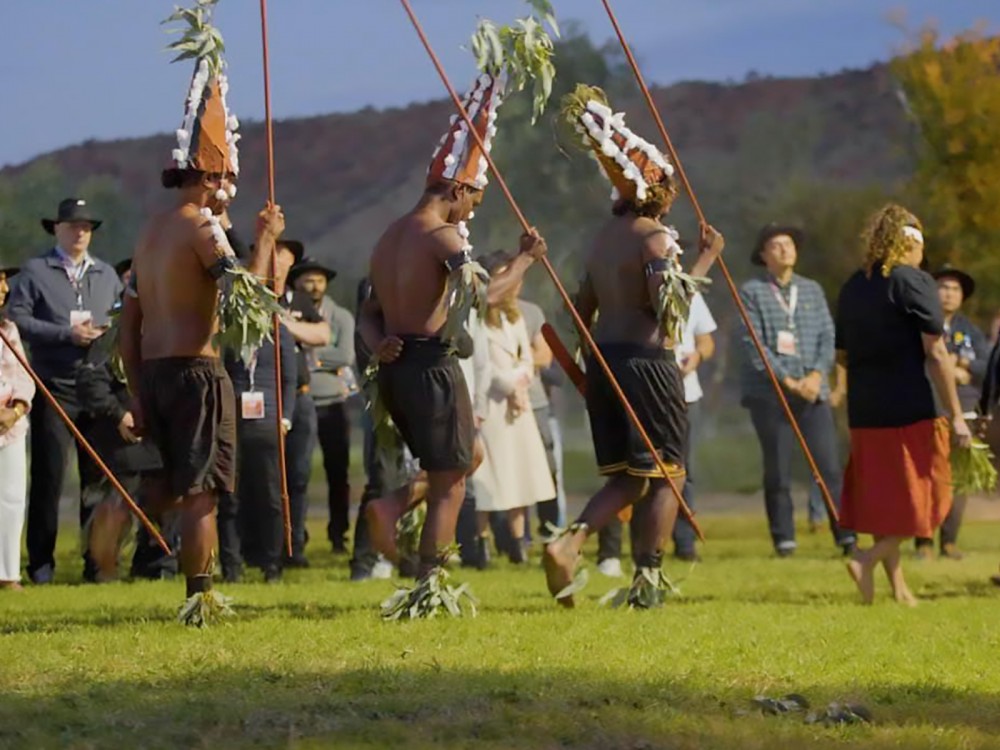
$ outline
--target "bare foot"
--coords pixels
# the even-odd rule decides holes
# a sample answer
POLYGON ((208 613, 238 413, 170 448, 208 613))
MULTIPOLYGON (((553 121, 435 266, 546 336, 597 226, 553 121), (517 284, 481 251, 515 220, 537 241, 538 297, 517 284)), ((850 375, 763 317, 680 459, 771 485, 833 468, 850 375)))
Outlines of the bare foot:
POLYGON ((897 603, 910 607, 916 607, 918 604, 918 600, 909 589, 909 588, 905 585, 894 590, 894 598, 897 603))
POLYGON ((6 590, 10 591, 23 592, 23 586, 17 581, 0 581, 0 590, 6 590))
POLYGON ((399 517, 398 510, 398 504, 393 496, 374 499, 366 506, 366 519, 368 523, 370 539, 372 546, 392 563, 398 564, 398 552, 396 544, 397 531, 396 526, 399 517))
POLYGON ((869 605, 873 603, 874 597, 874 583, 873 570, 871 566, 866 566, 856 559, 852 559, 846 563, 847 571, 857 586, 862 597, 862 604, 869 605))
MULTIPOLYGON (((550 594, 554 597, 572 583, 574 570, 578 555, 569 548, 570 536, 565 536, 546 545, 543 554, 543 565, 550 594)), ((567 608, 573 608, 575 604, 572 595, 557 599, 558 603, 567 608)))

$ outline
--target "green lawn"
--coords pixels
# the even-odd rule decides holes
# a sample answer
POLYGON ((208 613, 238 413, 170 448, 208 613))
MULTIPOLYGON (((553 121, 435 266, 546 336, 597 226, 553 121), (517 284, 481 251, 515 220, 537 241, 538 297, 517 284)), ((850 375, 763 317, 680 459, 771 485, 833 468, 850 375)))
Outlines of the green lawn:
MULTIPOLYGON (((685 597, 656 612, 601 610, 595 600, 614 585, 595 573, 577 611, 560 611, 546 595, 541 570, 503 567, 485 573, 458 571, 455 578, 469 581, 483 604, 478 619, 382 624, 376 606, 393 588, 388 582, 348 583, 344 561, 312 549, 313 570, 290 572, 280 587, 249 583, 225 589, 236 598, 241 617, 229 624, 204 631, 186 630, 172 620, 181 596, 180 582, 48 587, 0 597, 0 748, 220 748, 224 747, 593 748, 1000 748, 1000 591, 986 583, 999 559, 995 526, 973 523, 965 532, 966 562, 908 563, 911 583, 924 600, 916 611, 899 608, 882 595, 873 609, 855 605, 855 591, 825 536, 803 536, 801 553, 793 560, 772 560, 761 517, 718 516, 702 518, 711 543, 682 586, 685 597), (766 717, 743 713, 754 694, 781 695, 801 692, 817 706, 836 700, 861 701, 875 714, 873 726, 808 727, 800 716, 766 717)), ((62 534, 61 573, 77 574, 73 533, 62 534)), ((670 565, 671 575, 686 576, 688 568, 670 565)), ((324 538, 318 521, 312 538, 324 538)))

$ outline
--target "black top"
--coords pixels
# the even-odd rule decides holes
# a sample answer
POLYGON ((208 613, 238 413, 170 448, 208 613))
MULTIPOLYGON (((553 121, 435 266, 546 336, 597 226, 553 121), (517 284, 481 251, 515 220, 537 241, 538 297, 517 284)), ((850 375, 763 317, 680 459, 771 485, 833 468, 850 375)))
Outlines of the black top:
POLYGON ((986 372, 990 350, 984 333, 962 313, 956 313, 945 329, 945 339, 949 353, 957 355, 958 359, 967 362, 971 379, 968 384, 957 386, 958 394, 963 412, 972 412, 977 409, 986 372))
MULTIPOLYGON (((288 292, 280 298, 280 304, 291 312, 294 320, 309 323, 325 323, 324 319, 308 295, 297 290, 288 292)), ((296 342, 297 379, 296 386, 300 389, 310 383, 310 374, 308 358, 308 348, 296 342)))
POLYGON ((77 371, 77 394, 84 411, 90 419, 81 421, 85 435, 113 471, 122 474, 133 474, 162 468, 160 456, 152 441, 147 439, 135 444, 128 443, 119 435, 118 426, 129 408, 130 397, 126 384, 114 375, 109 358, 108 347, 99 339, 89 347, 77 371))
POLYGON ((936 284, 929 274, 911 267, 895 267, 886 279, 877 265, 869 276, 860 270, 848 280, 840 292, 836 325, 836 349, 846 351, 848 372, 848 415, 851 428, 873 428, 900 427, 935 418, 937 414, 931 383, 926 373, 922 334, 942 335, 944 324, 936 284))

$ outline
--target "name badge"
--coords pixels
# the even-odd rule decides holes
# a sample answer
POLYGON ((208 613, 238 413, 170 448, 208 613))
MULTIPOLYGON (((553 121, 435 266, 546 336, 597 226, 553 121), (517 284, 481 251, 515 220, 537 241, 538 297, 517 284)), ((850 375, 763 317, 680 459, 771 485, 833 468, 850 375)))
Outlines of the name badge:
POLYGON ((265 418, 264 394, 261 392, 245 392, 241 394, 241 408, 242 418, 246 420, 257 420, 265 418))
POLYGON ((71 327, 88 324, 92 322, 93 316, 91 311, 83 310, 74 310, 70 312, 70 323, 71 327))
POLYGON ((778 354, 786 356, 797 356, 797 348, 795 334, 791 331, 778 331, 777 346, 778 354))

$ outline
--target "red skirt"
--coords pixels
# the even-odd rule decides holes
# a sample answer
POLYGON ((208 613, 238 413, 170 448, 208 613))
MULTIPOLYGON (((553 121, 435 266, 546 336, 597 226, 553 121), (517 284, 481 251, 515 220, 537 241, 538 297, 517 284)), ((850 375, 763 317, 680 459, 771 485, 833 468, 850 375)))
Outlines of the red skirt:
POLYGON ((952 482, 950 462, 950 429, 946 419, 922 421, 902 428, 868 428, 852 429, 850 458, 845 472, 840 519, 842 528, 873 535, 931 538, 949 512, 952 502, 952 482))

